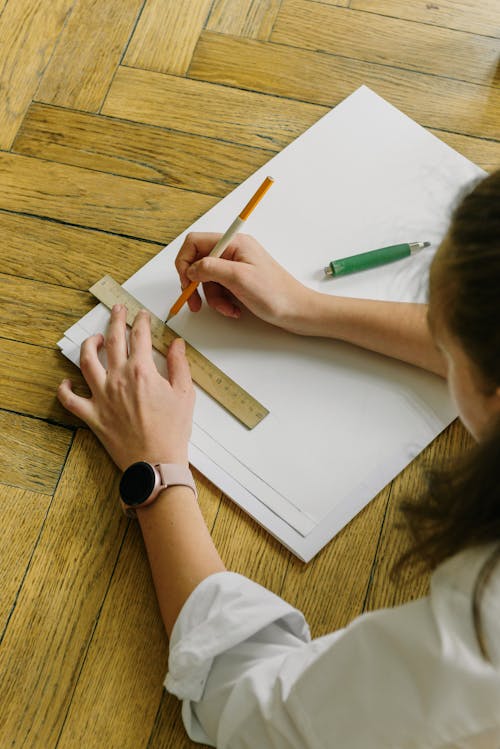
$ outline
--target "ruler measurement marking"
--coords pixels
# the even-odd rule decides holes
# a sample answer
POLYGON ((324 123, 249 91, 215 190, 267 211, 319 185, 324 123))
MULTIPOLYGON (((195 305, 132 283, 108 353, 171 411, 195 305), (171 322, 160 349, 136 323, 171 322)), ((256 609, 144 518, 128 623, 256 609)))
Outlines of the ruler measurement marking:
MULTIPOLYGON (((269 412, 266 408, 196 349, 186 342, 186 356, 190 365, 192 378, 201 388, 234 416, 250 429, 257 425, 269 412)), ((144 306, 134 297, 114 280, 111 276, 107 275, 92 286, 89 291, 102 303, 110 309, 116 303, 124 304, 127 309, 127 324, 131 326, 137 314, 144 306)), ((152 341, 154 348, 164 355, 170 343, 178 336, 159 318, 150 311, 152 341)))

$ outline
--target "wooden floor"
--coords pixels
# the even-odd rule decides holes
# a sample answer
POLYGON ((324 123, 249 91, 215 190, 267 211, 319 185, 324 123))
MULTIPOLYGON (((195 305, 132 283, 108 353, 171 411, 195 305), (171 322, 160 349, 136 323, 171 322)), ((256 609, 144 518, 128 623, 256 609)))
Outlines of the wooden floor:
MULTIPOLYGON (((188 747, 177 702, 162 690, 168 651, 138 528, 124 519, 116 505, 118 473, 92 435, 58 405, 54 393, 61 378, 69 375, 86 392, 79 372, 60 355, 55 344, 64 330, 94 305, 86 289, 108 271, 122 282, 189 224, 362 83, 370 87, 487 171, 500 166, 499 0, 323 0, 0 0, 0 260, 0 480, 2 498, 0 576, 0 747, 160 749, 188 747)), ((365 610, 409 600, 426 591, 426 577, 404 578, 396 589, 388 580, 389 568, 408 541, 394 526, 398 495, 421 487, 420 459, 396 479, 307 566, 301 564, 197 473, 202 509, 227 566, 254 578, 305 611, 315 636, 342 626, 365 610)), ((425 460, 458 453, 469 440, 456 423, 424 453, 425 460)))

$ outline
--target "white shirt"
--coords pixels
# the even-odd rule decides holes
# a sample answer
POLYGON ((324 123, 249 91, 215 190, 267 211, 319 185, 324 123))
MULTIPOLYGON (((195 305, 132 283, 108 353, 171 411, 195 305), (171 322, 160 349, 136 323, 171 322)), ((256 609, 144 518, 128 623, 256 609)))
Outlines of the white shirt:
POLYGON ((166 689, 183 700, 183 721, 191 739, 224 749, 320 749, 500 749, 500 563, 496 568, 481 601, 482 622, 492 664, 482 657, 474 630, 472 616, 472 592, 478 571, 495 546, 467 550, 446 561, 433 573, 429 596, 405 605, 364 614, 343 629, 312 641, 303 615, 280 598, 244 577, 230 572, 215 573, 200 584, 185 603, 172 632, 166 689))

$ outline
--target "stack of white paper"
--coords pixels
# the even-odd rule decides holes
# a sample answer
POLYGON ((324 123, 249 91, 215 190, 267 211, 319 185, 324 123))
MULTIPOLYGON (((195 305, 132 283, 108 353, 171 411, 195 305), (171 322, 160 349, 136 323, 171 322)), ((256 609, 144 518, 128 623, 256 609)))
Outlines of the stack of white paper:
MULTIPOLYGON (((255 429, 249 431, 198 388, 190 456, 192 464, 302 559, 309 560, 455 417, 444 382, 438 377, 408 365, 339 342, 295 336, 260 321, 245 312, 239 321, 222 317, 205 306, 197 315, 185 308, 171 321, 174 329, 269 409, 270 413, 255 429)), ((428 265, 446 229, 451 208, 459 189, 483 172, 364 86, 350 96, 187 229, 191 231, 225 231, 266 175, 274 176, 275 184, 248 221, 248 229, 290 272, 307 285, 324 293, 400 301, 425 301, 428 265), (333 280, 324 279, 323 267, 332 259, 396 243, 428 240, 432 248, 397 263, 333 280)), ((124 287, 163 320, 180 291, 174 260, 184 238, 184 232, 125 283, 124 287)), ((80 344, 88 335, 105 330, 110 313, 100 304, 66 332, 59 344, 64 354, 78 365, 80 344)), ((164 371, 164 363, 158 354, 158 367, 164 371)))

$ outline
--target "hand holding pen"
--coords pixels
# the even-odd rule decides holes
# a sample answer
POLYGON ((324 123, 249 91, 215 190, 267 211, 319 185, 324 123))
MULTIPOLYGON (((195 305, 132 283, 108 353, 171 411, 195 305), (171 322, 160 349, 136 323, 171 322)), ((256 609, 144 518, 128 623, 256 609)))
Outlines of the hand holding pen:
MULTIPOLYGON (((176 258, 176 265, 183 287, 191 281, 203 284, 205 297, 208 305, 226 317, 239 318, 242 306, 265 321, 284 328, 304 312, 310 291, 289 273, 250 235, 239 234, 233 238, 220 259, 210 254, 222 235, 211 233, 189 233, 186 238, 176 258)), ((191 311, 196 312, 200 310, 203 301, 196 290, 189 298, 187 303, 191 311)))
MULTIPOLYGON (((210 256, 218 258, 222 255, 231 242, 231 241, 240 230, 249 216, 271 186, 274 181, 272 177, 266 177, 263 182, 245 206, 226 231, 220 238, 210 252, 210 256)), ((199 281, 191 280, 191 282, 184 287, 181 294, 172 306, 168 314, 166 323, 176 314, 195 292, 198 285, 199 281)))

